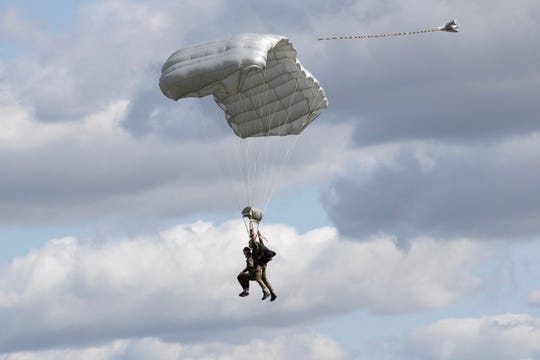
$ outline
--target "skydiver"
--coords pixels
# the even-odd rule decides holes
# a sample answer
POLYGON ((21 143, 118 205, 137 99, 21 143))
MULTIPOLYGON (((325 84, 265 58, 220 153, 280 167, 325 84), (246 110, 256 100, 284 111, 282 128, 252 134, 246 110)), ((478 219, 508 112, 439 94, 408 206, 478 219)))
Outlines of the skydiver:
POLYGON ((260 286, 263 292, 263 296, 262 300, 266 299, 270 294, 262 280, 262 267, 256 263, 249 247, 245 247, 243 250, 244 255, 246 259, 246 267, 238 274, 237 278, 243 290, 239 295, 240 297, 244 297, 249 295, 249 281, 256 281, 260 286))
MULTIPOLYGON (((270 295, 270 301, 274 301, 277 297, 271 285, 266 276, 267 262, 256 261, 257 265, 261 268, 261 281, 269 291, 269 293, 264 291, 262 300, 265 300, 270 295)), ((258 232, 257 237, 252 229, 250 229, 250 235, 249 246, 253 251, 255 258, 259 258, 261 252, 260 239, 263 236, 258 232), (256 240, 258 236, 259 240, 256 240)))

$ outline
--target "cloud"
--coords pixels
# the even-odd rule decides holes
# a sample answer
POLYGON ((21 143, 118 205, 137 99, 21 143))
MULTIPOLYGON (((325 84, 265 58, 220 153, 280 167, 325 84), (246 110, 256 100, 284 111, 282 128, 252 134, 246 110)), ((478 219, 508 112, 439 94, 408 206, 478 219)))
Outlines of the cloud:
POLYGON ((241 344, 231 344, 215 342, 196 344, 188 344, 165 342, 156 338, 148 338, 133 340, 118 340, 102 345, 78 349, 49 350, 30 352, 22 352, 4 355, 0 355, 0 360, 29 360, 38 359, 42 360, 51 359, 57 360, 68 359, 86 359, 117 360, 121 359, 138 360, 165 359, 218 359, 222 360, 231 359, 291 359, 296 358, 323 359, 349 359, 348 353, 335 340, 310 331, 297 330, 289 332, 287 336, 278 336, 266 338, 258 338, 241 344))
MULTIPOLYGON (((0 109, 10 127, 20 127, 18 134, 2 142, 33 148, 42 143, 37 154, 29 150, 0 153, 3 167, 8 175, 2 220, 26 219, 70 217, 70 222, 103 214, 103 218, 138 213, 160 216, 191 216, 196 213, 228 209, 227 181, 202 181, 196 184, 194 180, 216 178, 209 161, 217 157, 211 150, 227 128, 213 129, 205 140, 195 137, 200 119, 224 115, 196 102, 176 103, 162 97, 157 85, 162 63, 174 51, 183 46, 248 31, 275 32, 292 37, 303 63, 320 79, 331 101, 330 108, 308 129, 303 154, 278 176, 295 185, 308 178, 317 185, 334 174, 323 168, 341 169, 349 158, 350 138, 361 151, 366 144, 394 143, 409 139, 443 139, 461 144, 498 139, 537 131, 538 103, 534 97, 539 78, 534 56, 539 50, 523 40, 539 31, 533 15, 540 11, 536 1, 524 1, 520 8, 501 4, 485 9, 471 3, 417 0, 404 6, 400 1, 337 2, 331 5, 318 1, 307 7, 302 3, 279 2, 272 5, 246 5, 244 1, 172 2, 114 0, 81 5, 71 28, 60 31, 44 28, 12 5, 3 15, 2 35, 25 46, 25 50, 3 64, 2 90, 12 97, 0 109), (463 20, 462 34, 430 34, 423 37, 361 42, 316 42, 317 36, 325 33, 399 31, 435 25, 455 16, 463 20), (493 33, 492 22, 505 23, 510 13, 515 22, 512 32, 493 33), (108 134, 93 129, 97 117, 109 122, 108 134)), ((417 173, 414 160, 410 172, 402 172, 403 184, 395 184, 386 168, 373 176, 388 183, 386 189, 402 201, 416 201, 403 193, 419 194, 419 183, 433 179, 417 173)), ((450 160, 437 166, 437 172, 448 177, 434 184, 433 192, 446 190, 451 181, 481 181, 478 171, 469 175, 450 160)), ((456 224, 441 224, 445 211, 438 208, 422 227, 453 228, 472 225, 463 218, 456 224)), ((365 208, 377 210, 365 218, 375 221, 365 231, 381 226, 380 216, 393 204, 380 204, 372 198, 365 208)), ((336 195, 344 188, 361 194, 355 183, 343 178, 336 180, 336 195)), ((450 190, 455 199, 453 213, 469 214, 459 206, 471 204, 450 190)), ((478 232, 487 233, 492 219, 481 219, 478 232)), ((537 230, 526 215, 523 233, 537 230)), ((510 181, 481 192, 490 196, 502 185, 516 185, 510 181)), ((232 178, 235 185, 241 181, 239 174, 221 174, 221 178, 232 178)), ((521 175, 524 170, 518 159, 511 159, 521 175)), ((339 229, 359 227, 338 221, 339 229)), ((480 159, 471 145, 472 159, 480 159)), ((525 161, 533 156, 525 153, 525 161)))
MULTIPOLYGON (((168 218, 205 213, 237 212, 246 202, 239 158, 238 149, 249 155, 251 170, 258 165, 252 147, 238 147, 226 125, 224 115, 212 101, 188 101, 176 103, 162 96, 158 86, 161 65, 170 54, 183 45, 224 36, 218 20, 237 18, 226 14, 236 9, 223 2, 203 3, 193 1, 180 4, 149 1, 137 4, 120 0, 82 5, 78 13, 82 14, 65 33, 38 26, 22 12, 13 7, 4 16, 14 25, 2 31, 13 41, 25 42, 25 50, 13 59, 1 63, 0 110, 4 130, 0 136, 0 163, 4 174, 0 210, 3 224, 33 225, 54 220, 58 224, 79 224, 90 219, 116 227, 147 221, 164 221, 168 218)), ((264 181, 272 186, 275 193, 307 181, 312 184, 328 177, 328 163, 339 159, 345 145, 341 137, 343 125, 326 124, 317 130, 308 129, 310 133, 285 164, 281 160, 262 168, 253 182, 257 187, 264 181), (321 138, 331 137, 321 147, 321 138)), ((271 149, 289 150, 279 143, 271 149)), ((251 22, 247 15, 242 21, 251 22)))
POLYGON ((236 338, 250 339, 266 330, 303 326, 333 314, 362 309, 381 314, 395 314, 446 306, 479 289, 484 281, 480 276, 486 253, 481 245, 464 240, 447 243, 418 238, 407 251, 399 249, 390 238, 382 237, 369 242, 340 241, 333 228, 320 228, 304 234, 297 234, 292 228, 282 225, 268 225, 264 231, 278 255, 269 266, 269 277, 279 297, 275 303, 261 303, 255 284, 250 298, 240 299, 237 295, 241 290, 235 278, 243 266, 242 246, 246 236, 241 222, 231 221, 217 227, 204 222, 176 226, 158 234, 124 239, 77 239, 68 237, 52 240, 42 247, 12 261, 0 270, 0 320, 6 330, 0 336, 0 350, 6 352, 94 344, 120 339, 173 335, 184 342, 201 341, 232 341, 236 338))
POLYGON ((540 229, 538 218, 540 200, 535 192, 530 192, 540 180, 540 166, 536 154, 540 145, 537 134, 481 146, 455 146, 447 144, 416 142, 362 150, 348 174, 338 177, 333 183, 332 191, 328 191, 324 197, 325 207, 340 231, 347 235, 360 236, 381 232, 393 234, 403 238, 424 235, 446 237, 463 236, 481 239, 505 239, 528 238, 535 236, 540 229))
MULTIPOLYGON (((283 350, 283 358, 329 349, 335 357, 342 353, 332 340, 312 335, 290 335, 303 348, 297 352, 288 337, 279 337, 287 329, 358 309, 380 314, 398 314, 444 307, 482 288, 485 280, 477 271, 491 255, 485 245, 469 238, 527 238, 538 233, 538 200, 532 191, 538 182, 538 103, 536 95, 539 82, 538 45, 540 6, 536 0, 522 0, 519 7, 506 2, 447 0, 299 2, 277 0, 270 5, 237 1, 145 1, 107 0, 82 4, 70 28, 54 29, 31 18, 13 5, 0 13, 0 34, 15 51, 0 61, 0 166, 2 174, 0 223, 25 227, 41 224, 97 224, 127 232, 150 221, 170 224, 172 218, 238 212, 230 185, 242 189, 240 174, 221 171, 238 167, 222 157, 225 127, 214 128, 199 138, 198 121, 222 115, 212 103, 191 101, 177 104, 161 96, 157 84, 162 63, 174 51, 183 46, 245 32, 273 32, 292 38, 303 64, 321 81, 330 100, 330 108, 310 127, 289 162, 267 179, 281 190, 323 184, 339 173, 324 197, 325 206, 337 226, 299 235, 289 227, 276 225, 267 227, 279 256, 271 265, 269 276, 280 293, 275 307, 265 305, 254 295, 240 303, 234 278, 241 262, 238 222, 215 226, 203 222, 178 226, 158 234, 121 239, 58 238, 0 268, 0 319, 5 330, 0 335, 2 352, 80 346, 83 350, 18 353, 12 357, 129 356, 149 348, 150 354, 189 354, 238 358, 259 348, 266 354, 266 340, 283 350), (463 32, 364 42, 316 42, 319 35, 407 31, 439 25, 456 16, 463 32), (234 338, 246 338, 240 346, 234 338)), ((524 354, 535 355, 534 345, 523 344, 524 354)), ((528 304, 536 305, 536 292, 531 292, 528 304)), ((411 353, 422 353, 422 349, 402 348, 411 353)), ((517 330, 527 319, 516 319, 517 330)))
MULTIPOLYGON (((147 108, 159 108, 161 101, 151 96, 152 102, 141 98, 139 94, 160 93, 158 85, 161 66, 169 55, 180 47, 231 35, 240 32, 269 32, 266 28, 269 24, 276 28, 276 18, 300 18, 289 11, 288 17, 283 17, 284 11, 267 11, 275 6, 265 8, 246 6, 241 2, 235 3, 216 0, 211 2, 186 1, 182 3, 149 1, 135 3, 122 0, 114 0, 80 4, 73 26, 61 33, 36 22, 14 6, 10 7, 3 17, 5 25, 0 30, 10 41, 24 44, 26 50, 9 63, 10 70, 5 79, 21 99, 32 108, 37 120, 46 122, 77 121, 92 112, 120 99, 140 100, 147 108), (230 27, 225 27, 223 23, 228 20, 230 27)), ((288 6, 297 13, 302 10, 302 6, 288 6)))
POLYGON ((391 349, 390 353, 397 355, 402 359, 473 359, 477 360, 484 359, 496 360, 521 359, 536 359, 540 354, 540 321, 530 315, 508 313, 503 315, 485 316, 479 318, 447 319, 440 320, 425 327, 410 332, 398 340, 395 339, 379 343, 382 348, 391 349))
MULTIPOLYGON (((343 126, 314 127, 290 157, 284 157, 291 147, 282 146, 282 140, 295 140, 290 138, 271 139, 274 145, 244 143, 234 137, 231 131, 213 130, 213 121, 189 121, 196 117, 200 120, 205 116, 207 102, 190 102, 180 105, 173 102, 175 119, 169 114, 170 121, 149 122, 148 126, 162 129, 138 136, 125 129, 126 117, 133 109, 129 100, 122 99, 75 122, 44 123, 37 121, 29 109, 18 103, 16 96, 5 86, 0 86, 0 112, 5 115, 2 120, 4 130, 0 135, 0 159, 3 175, 0 212, 3 223, 34 224, 54 219, 57 224, 76 223, 98 218, 103 223, 133 223, 133 219, 168 218, 212 211, 216 214, 239 209, 232 206, 237 203, 245 205, 244 185, 241 176, 240 166, 250 166, 252 184, 260 186, 264 183, 278 191, 303 183, 320 181, 339 169, 339 161, 329 168, 326 164, 339 158, 345 147, 340 137, 344 133, 343 126), (336 135, 321 147, 319 139, 331 134, 336 135), (264 153, 272 160, 261 166, 264 153)), ((221 113, 214 121, 224 127, 226 123, 221 113)), ((163 113, 172 114, 172 110, 164 105, 163 113)))
POLYGON ((518 8, 502 3, 488 7, 480 5, 488 2, 482 1, 473 3, 462 1, 453 2, 420 0, 411 2, 391 1, 376 5, 372 2, 352 3, 336 15, 322 13, 319 28, 331 34, 383 33, 432 28, 454 17, 458 18, 462 30, 459 34, 433 33, 420 36, 321 43, 314 69, 326 88, 334 111, 340 113, 343 119, 355 119, 356 128, 354 134, 355 143, 360 147, 398 141, 434 139, 461 143, 482 142, 539 131, 536 115, 539 110, 534 94, 540 82, 537 53, 540 49, 529 41, 529 36, 540 33, 536 17, 540 12, 540 5, 534 1, 525 1, 518 8), (509 16, 513 19, 512 31, 500 31, 494 34, 494 24, 506 24, 509 16))
POLYGON ((159 68, 159 57, 170 45, 161 35, 170 18, 151 6, 120 1, 113 1, 89 5, 81 9, 74 27, 65 32, 58 32, 36 26, 21 13, 12 8, 10 12, 13 24, 8 34, 17 39, 24 35, 24 39, 28 39, 25 51, 10 62, 10 71, 6 76, 6 82, 10 84, 12 90, 23 103, 30 106, 37 120, 46 122, 69 121, 80 120, 96 110, 122 99, 129 98, 136 89, 158 85, 154 75, 159 68))

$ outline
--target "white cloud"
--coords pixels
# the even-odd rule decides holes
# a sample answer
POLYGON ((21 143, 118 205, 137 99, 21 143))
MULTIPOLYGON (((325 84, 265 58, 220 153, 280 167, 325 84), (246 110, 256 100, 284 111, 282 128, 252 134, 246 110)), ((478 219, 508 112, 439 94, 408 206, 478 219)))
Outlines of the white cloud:
POLYGON ((333 228, 320 228, 299 236, 292 228, 281 225, 269 225, 264 229, 279 256, 269 265, 269 278, 279 296, 275 303, 261 303, 259 289, 253 286, 253 296, 241 300, 236 294, 241 290, 235 278, 243 266, 242 248, 246 237, 241 222, 233 221, 217 227, 204 222, 178 226, 156 235, 102 242, 67 238, 52 240, 45 246, 7 264, 0 271, 0 320, 6 330, 0 336, 0 349, 7 351, 102 342, 115 339, 176 333, 183 339, 201 340, 222 339, 236 332, 247 338, 272 324, 276 329, 308 323, 332 314, 361 309, 379 313, 402 313, 428 308, 444 307, 478 288, 483 280, 474 273, 482 267, 485 248, 465 239, 447 243, 426 239, 415 240, 407 251, 401 250, 388 237, 366 242, 340 241, 333 228))
POLYGON ((106 344, 93 347, 14 353, 0 356, 0 360, 45 360, 49 359, 60 360, 64 359, 113 360, 127 359, 132 360, 146 360, 161 359, 165 360, 180 359, 219 360, 277 359, 296 359, 300 358, 319 359, 349 359, 348 353, 335 340, 308 330, 291 331, 285 336, 281 335, 265 338, 257 338, 242 344, 231 344, 214 342, 195 344, 186 344, 165 342, 156 338, 147 338, 135 340, 117 340, 106 344))
POLYGON ((478 318, 448 319, 440 320, 425 327, 411 332, 398 340, 394 339, 379 343, 380 348, 388 350, 400 359, 428 359, 497 360, 537 359, 540 355, 540 320, 526 314, 514 314, 509 313, 501 315, 486 316, 478 318))

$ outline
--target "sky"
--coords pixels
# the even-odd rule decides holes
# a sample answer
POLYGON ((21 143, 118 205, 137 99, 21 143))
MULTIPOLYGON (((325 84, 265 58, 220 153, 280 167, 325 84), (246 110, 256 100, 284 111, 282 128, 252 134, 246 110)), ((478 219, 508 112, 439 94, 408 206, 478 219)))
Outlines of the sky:
POLYGON ((0 15, 0 359, 371 359, 540 359, 540 156, 540 3, 536 0, 400 0, 276 1, 265 3, 243 0, 50 0, 1 0, 0 15), (247 32, 279 34, 293 42, 301 62, 323 85, 330 105, 295 141, 294 148, 267 176, 275 191, 266 205, 261 229, 278 255, 268 266, 268 276, 278 295, 276 302, 261 301, 259 290, 252 285, 250 297, 240 298, 236 276, 244 265, 242 250, 248 240, 240 212, 246 202, 238 195, 239 177, 233 157, 238 142, 226 124, 224 114, 211 99, 171 101, 162 94, 158 85, 162 63, 179 48, 247 32), (456 34, 437 32, 405 37, 339 41, 316 41, 322 36, 388 33, 431 29, 456 18, 461 30, 456 34))

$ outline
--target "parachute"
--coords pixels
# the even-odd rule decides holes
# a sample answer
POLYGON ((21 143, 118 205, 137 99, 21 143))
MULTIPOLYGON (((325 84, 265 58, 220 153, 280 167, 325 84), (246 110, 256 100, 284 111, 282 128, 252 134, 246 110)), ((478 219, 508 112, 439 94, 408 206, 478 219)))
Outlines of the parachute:
POLYGON ((242 212, 244 219, 258 224, 262 218, 262 211, 253 207, 255 194, 264 193, 262 201, 268 203, 272 192, 267 188, 272 186, 252 183, 263 182, 268 178, 269 168, 274 166, 276 155, 272 150, 286 149, 286 157, 289 152, 290 141, 285 147, 276 141, 270 141, 271 138, 290 138, 290 135, 299 135, 329 105, 323 89, 315 77, 303 67, 297 58, 297 52, 290 40, 280 35, 250 33, 237 35, 229 39, 213 41, 183 48, 173 53, 163 65, 159 86, 164 95, 176 101, 186 98, 212 96, 219 107, 224 111, 226 121, 238 138, 242 139, 242 154, 238 156, 242 175, 247 206, 242 212), (253 141, 257 139, 261 139, 258 152, 253 155, 253 141), (248 154, 256 157, 250 159, 248 154))
POLYGON ((202 97, 213 95, 216 102, 225 112, 227 121, 235 134, 241 138, 263 136, 281 136, 299 134, 328 106, 324 91, 317 80, 302 66, 296 57, 296 51, 291 42, 285 37, 267 34, 241 34, 230 39, 210 42, 181 49, 171 55, 163 66, 159 86, 165 95, 174 100, 189 97, 202 97))

